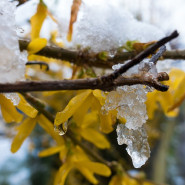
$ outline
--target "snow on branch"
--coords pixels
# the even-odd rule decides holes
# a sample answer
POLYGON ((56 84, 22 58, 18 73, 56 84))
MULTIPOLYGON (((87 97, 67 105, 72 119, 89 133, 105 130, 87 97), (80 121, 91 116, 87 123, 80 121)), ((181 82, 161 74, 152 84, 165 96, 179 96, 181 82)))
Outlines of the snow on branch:
MULTIPOLYGON (((110 68, 114 65, 119 63, 123 63, 127 60, 129 60, 136 56, 138 54, 134 51, 130 52, 117 52, 114 56, 110 55, 107 56, 106 60, 102 60, 100 56, 102 52, 98 53, 96 53, 85 51, 87 50, 81 51, 76 51, 62 48, 55 46, 46 46, 35 55, 38 55, 56 59, 69 61, 71 63, 82 66, 84 65, 84 60, 86 65, 94 67, 109 68, 110 68)), ((160 59, 180 59, 185 60, 185 50, 168 50, 166 51, 165 51, 162 58, 160 59)), ((26 50, 28 45, 31 42, 27 40, 19 40, 19 44, 20 48, 21 51, 26 50)))
POLYGON ((105 91, 109 91, 114 89, 114 88, 118 86, 129 85, 142 84, 147 85, 153 87, 158 90, 162 91, 166 91, 168 90, 168 86, 163 85, 158 82, 161 81, 168 80, 168 75, 165 73, 160 73, 159 76, 154 77, 149 75, 141 75, 137 77, 133 77, 127 78, 121 77, 121 75, 134 66, 138 64, 144 59, 155 52, 156 50, 162 46, 178 36, 178 32, 174 31, 171 35, 168 36, 163 38, 140 53, 132 59, 132 60, 120 67, 121 68, 116 70, 112 73, 98 78, 84 79, 71 80, 53 81, 40 81, 20 82, 4 84, 0 84, 0 92, 18 92, 41 91, 64 90, 69 90, 92 89, 100 89, 105 91))

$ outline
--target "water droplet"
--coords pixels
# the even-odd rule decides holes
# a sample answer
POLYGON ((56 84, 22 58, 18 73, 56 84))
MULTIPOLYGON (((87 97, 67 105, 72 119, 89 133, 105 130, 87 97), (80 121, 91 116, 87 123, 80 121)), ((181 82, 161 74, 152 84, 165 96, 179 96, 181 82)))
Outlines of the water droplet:
POLYGON ((68 126, 68 122, 66 122, 58 126, 54 126, 54 131, 57 132, 60 136, 64 135, 67 131, 68 126))

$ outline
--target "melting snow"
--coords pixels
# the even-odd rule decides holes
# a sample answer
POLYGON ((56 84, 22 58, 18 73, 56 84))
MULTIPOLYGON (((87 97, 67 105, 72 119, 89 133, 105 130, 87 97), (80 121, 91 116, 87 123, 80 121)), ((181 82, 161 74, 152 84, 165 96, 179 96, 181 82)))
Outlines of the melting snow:
POLYGON ((115 91, 111 91, 108 95, 106 99, 106 101, 102 109, 104 109, 108 111, 115 109, 118 111, 117 116, 118 119, 122 117, 126 118, 126 122, 125 126, 129 129, 133 129, 136 130, 144 124, 148 118, 146 108, 145 102, 146 100, 146 96, 147 90, 141 85, 136 85, 132 86, 128 86, 118 87, 115 91))
MULTIPOLYGON (((94 1, 87 0, 83 0, 78 16, 76 23, 74 23, 73 35, 73 39, 71 44, 74 48, 77 45, 81 45, 82 48, 90 47, 92 51, 96 52, 104 50, 109 50, 117 48, 123 45, 128 40, 138 40, 142 42, 148 42, 152 40, 157 40, 165 35, 156 27, 149 24, 140 22, 135 19, 134 18, 131 13, 126 10, 119 0, 92 0, 94 1)), ((70 13, 71 0, 64 0, 63 3, 66 10, 60 12, 63 12, 60 19, 61 21, 61 34, 63 35, 63 39, 65 39, 67 34, 68 25, 69 21, 70 13)))
MULTIPOLYGON (((131 157, 133 162, 134 167, 137 168, 141 167, 146 162, 150 155, 150 150, 149 145, 147 139, 147 135, 144 126, 148 118, 146 108, 145 102, 147 98, 146 94, 147 94, 150 89, 147 88, 142 85, 135 85, 131 86, 127 86, 117 87, 115 91, 111 91, 107 96, 104 106, 103 105, 102 110, 107 112, 116 108, 117 112, 117 119, 123 118, 127 119, 125 124, 119 124, 117 127, 118 143, 119 145, 126 144, 128 153, 131 157)), ((155 64, 148 59, 145 59, 139 64, 130 69, 125 73, 121 76, 130 77, 144 75, 149 75, 154 78, 156 78, 158 73, 155 64)), ((113 66, 113 70, 117 70, 124 64, 118 64, 113 66)))
POLYGON ((142 164, 143 166, 150 156, 150 148, 147 139, 147 135, 144 126, 136 130, 129 129, 123 124, 119 124, 117 127, 116 132, 117 130, 117 136, 118 143, 119 145, 126 144, 127 146, 126 150, 131 157, 135 168, 139 168, 142 166, 142 164))

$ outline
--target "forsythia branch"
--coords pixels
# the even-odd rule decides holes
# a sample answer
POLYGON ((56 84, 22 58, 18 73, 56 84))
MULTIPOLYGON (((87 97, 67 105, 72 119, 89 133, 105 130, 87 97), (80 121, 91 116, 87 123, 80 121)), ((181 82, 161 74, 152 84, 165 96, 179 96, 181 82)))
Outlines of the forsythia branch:
MULTIPOLYGON (((152 54, 159 48, 165 44, 178 36, 178 35, 177 31, 174 31, 171 35, 163 38, 146 49, 140 53, 127 63, 124 65, 119 69, 110 74, 98 78, 80 79, 72 80, 50 81, 37 81, 19 82, 11 84, 12 83, 6 84, 0 84, 0 92, 21 92, 40 91, 44 91, 65 90, 69 90, 92 89, 98 89, 106 91, 114 90, 113 89, 118 86, 129 85, 142 84, 150 86, 160 91, 166 91, 168 90, 168 86, 162 85, 162 84, 158 82, 170 79, 166 73, 160 73, 157 78, 152 77, 149 75, 142 75, 138 77, 135 77, 125 78, 120 75, 122 74, 135 65, 138 64, 145 58, 152 54)), ((66 56, 72 57, 68 51, 65 52, 66 56)))
POLYGON ((169 79, 168 75, 165 73, 159 73, 158 77, 155 79, 149 76, 144 76, 127 78, 121 77, 109 83, 103 83, 102 78, 103 77, 97 78, 81 79, 71 80, 51 81, 26 81, 14 83, 0 84, 0 93, 17 92, 21 92, 42 91, 47 91, 66 90, 70 90, 91 89, 99 89, 104 91, 108 91, 113 90, 116 86, 133 85, 140 84, 147 85, 156 89, 160 91, 166 91, 168 90, 168 86, 163 85, 158 82, 160 81, 164 81, 169 79))
MULTIPOLYGON (((77 51, 69 50, 54 46, 47 46, 42 49, 42 50, 35 54, 37 55, 44 56, 57 59, 64 60, 68 61, 77 65, 83 65, 85 64, 91 66, 105 68, 111 68, 113 64, 114 65, 119 63, 123 63, 124 61, 129 60, 136 56, 138 54, 135 52, 117 52, 113 57, 111 56, 107 56, 106 60, 102 60, 99 56, 100 53, 91 53, 87 51, 77 51)), ((162 59, 181 59, 185 60, 185 50, 173 50, 171 51, 166 51, 163 55, 162 59)), ((20 48, 21 51, 26 50, 28 45, 31 42, 28 40, 19 40, 19 44, 20 48)))
MULTIPOLYGON (((165 37, 149 47, 140 53, 127 63, 124 65, 119 69, 110 74, 98 78, 80 79, 72 80, 50 81, 26 81, 14 83, 0 84, 0 91, 1 93, 10 92, 20 92, 43 91, 66 90, 94 89, 99 89, 105 91, 115 90, 113 89, 118 86, 129 85, 142 84, 150 86, 160 91, 166 91, 168 90, 168 86, 162 85, 162 84, 158 82, 161 81, 168 80, 169 76, 165 73, 160 73, 157 78, 152 77, 149 75, 142 75, 137 77, 133 77, 127 78, 121 77, 121 73, 122 74, 135 65, 139 63, 145 58, 152 54, 159 48, 171 40, 178 36, 178 35, 177 31, 174 31, 170 36, 166 37, 165 37)), ((70 53, 66 53, 66 57, 67 56, 71 57, 70 53)))

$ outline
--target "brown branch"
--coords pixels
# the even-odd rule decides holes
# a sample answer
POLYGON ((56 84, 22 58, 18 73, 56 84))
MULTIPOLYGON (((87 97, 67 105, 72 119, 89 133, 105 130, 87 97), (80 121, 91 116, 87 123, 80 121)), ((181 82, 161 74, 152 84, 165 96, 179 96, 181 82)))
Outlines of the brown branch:
POLYGON ((136 56, 130 61, 124 65, 119 69, 115 71, 109 75, 105 75, 102 79, 103 82, 111 81, 117 78, 122 74, 124 73, 129 69, 135 65, 138 64, 144 59, 155 52, 156 50, 178 36, 179 35, 177 31, 175 31, 170 35, 168 36, 163 38, 150 46, 136 56))
MULTIPOLYGON (((113 64, 114 65, 120 63, 124 63, 124 61, 129 60, 135 57, 138 54, 135 52, 117 52, 114 57, 109 56, 108 55, 106 60, 102 60, 99 56, 99 53, 90 53, 87 51, 76 51, 65 49, 59 47, 53 46, 47 46, 37 53, 36 54, 36 55, 45 56, 51 58, 68 61, 77 65, 86 65, 104 68, 111 68, 113 64)), ((166 51, 163 55, 163 59, 185 59, 185 50, 174 50, 170 51, 166 51)), ((21 51, 26 50, 28 45, 30 41, 28 40, 19 40, 20 49, 21 51)))
POLYGON ((164 59, 180 59, 185 60, 185 50, 172 50, 170 51, 166 51, 163 56, 164 59))
POLYGON ((99 89, 104 91, 108 91, 113 90, 116 86, 133 85, 140 84, 147 85, 156 89, 160 91, 166 91, 168 90, 168 86, 167 86, 160 84, 158 80, 162 81, 167 80, 168 80, 167 76, 169 76, 165 73, 159 73, 159 78, 153 79, 152 77, 143 75, 144 76, 127 78, 121 77, 119 78, 113 82, 109 84, 108 83, 102 84, 101 78, 78 79, 74 80, 70 80, 52 81, 26 81, 14 83, 0 84, 0 93, 17 92, 21 92, 42 91, 46 91, 65 90, 70 90, 91 89, 99 89))
POLYGON ((41 70, 43 65, 44 66, 46 67, 46 71, 50 70, 49 69, 49 65, 45 62, 41 62, 34 61, 30 62, 27 62, 26 65, 39 65, 41 70))
MULTIPOLYGON (((83 79, 72 80, 50 81, 37 81, 19 82, 11 84, 12 83, 6 84, 0 84, 0 92, 21 92, 40 91, 44 91, 65 90, 69 90, 92 89, 99 89, 104 91, 108 91, 112 90, 116 87, 118 86, 129 85, 142 84, 150 86, 160 91, 166 91, 168 90, 168 86, 162 85, 159 81, 167 80, 168 76, 165 72, 165 75, 160 74, 160 77, 156 78, 150 77, 150 75, 146 75, 144 74, 141 76, 137 77, 133 77, 127 78, 121 77, 121 74, 125 72, 132 67, 140 62, 145 58, 151 54, 152 54, 159 48, 174 38, 178 36, 178 35, 177 31, 174 31, 171 35, 160 40, 143 51, 136 56, 130 61, 124 65, 118 70, 117 70, 110 74, 103 76, 99 78, 83 79)), ((70 53, 66 54, 67 55, 70 53)))
POLYGON ((16 6, 19 6, 29 1, 30 0, 18 0, 19 4, 16 6))
MULTIPOLYGON (((85 79, 70 80, 52 81, 37 81, 19 82, 11 84, 12 83, 6 84, 0 84, 0 92, 21 92, 40 91, 44 91, 65 90, 69 90, 92 89, 98 89, 106 91, 112 90, 116 87, 118 86, 129 85, 141 84, 148 85, 155 88, 156 89, 162 91, 167 91, 168 87, 159 83, 159 79, 161 80, 161 81, 166 79, 163 78, 165 77, 160 75, 160 77, 161 78, 155 79, 148 77, 146 79, 146 75, 141 76, 139 77, 123 78, 116 80, 121 74, 125 72, 132 67, 140 62, 149 55, 153 53, 160 47, 168 42, 174 38, 178 36, 177 30, 170 35, 171 36, 165 37, 149 47, 147 49, 140 53, 136 56, 130 61, 124 65, 118 70, 117 70, 110 74, 103 76, 99 78, 85 79)), ((69 53, 66 52, 66 56, 67 56, 71 57, 69 53)))

